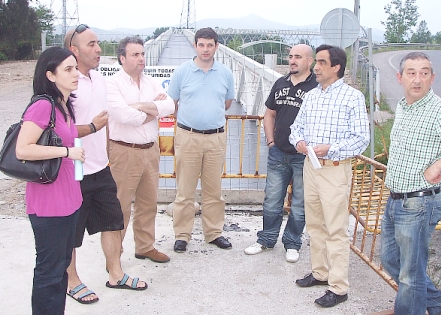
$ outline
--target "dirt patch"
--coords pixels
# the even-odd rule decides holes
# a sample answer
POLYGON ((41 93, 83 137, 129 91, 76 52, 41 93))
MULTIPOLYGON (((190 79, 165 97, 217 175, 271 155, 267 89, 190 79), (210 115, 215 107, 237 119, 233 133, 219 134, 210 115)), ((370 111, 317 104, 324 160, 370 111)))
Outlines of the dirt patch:
POLYGON ((28 61, 24 62, 14 62, 0 63, 0 114, 2 118, 2 123, 0 123, 0 134, 2 138, 9 126, 20 119, 21 114, 28 103, 32 94, 32 79, 36 61, 28 61))
MULTIPOLYGON (((18 121, 22 114, 32 95, 32 82, 36 61, 23 61, 19 62, 8 62, 0 63, 0 117, 2 117, 2 121, 0 124, 0 138, 2 144, 6 132, 10 125, 18 121)), ((25 216, 25 205, 24 200, 25 182, 15 179, 5 178, 0 172, 0 215, 25 216)))
POLYGON ((0 189, 1 193, 0 200, 0 215, 5 215, 17 217, 26 216, 26 212, 24 199, 25 189, 25 182, 15 179, 0 179, 0 189))

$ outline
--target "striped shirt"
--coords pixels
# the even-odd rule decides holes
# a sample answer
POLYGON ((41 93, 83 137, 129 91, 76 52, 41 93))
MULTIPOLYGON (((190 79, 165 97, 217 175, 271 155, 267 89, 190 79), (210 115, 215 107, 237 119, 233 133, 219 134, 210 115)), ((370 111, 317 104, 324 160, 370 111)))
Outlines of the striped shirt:
POLYGON ((386 185, 392 192, 404 193, 433 188, 439 186, 439 184, 430 184, 424 177, 424 171, 437 160, 441 158, 441 98, 435 94, 431 89, 423 98, 408 106, 405 97, 398 103, 393 127, 391 133, 391 142, 389 150, 389 155, 386 178, 386 185))
POLYGON ((353 157, 362 153, 368 146, 370 137, 369 130, 369 123, 366 108, 364 95, 359 91, 344 83, 343 79, 339 79, 324 90, 320 84, 306 94, 298 115, 291 127, 291 133, 289 139, 294 146, 300 141, 304 140, 308 145, 313 146, 320 144, 331 144, 328 154, 321 158, 337 161, 353 157))

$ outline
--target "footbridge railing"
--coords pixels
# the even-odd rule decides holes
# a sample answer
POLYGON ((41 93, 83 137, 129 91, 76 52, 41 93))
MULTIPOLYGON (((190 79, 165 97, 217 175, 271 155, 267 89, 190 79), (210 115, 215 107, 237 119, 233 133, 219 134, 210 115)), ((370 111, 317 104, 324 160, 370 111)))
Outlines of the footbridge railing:
POLYGON ((153 66, 157 65, 159 59, 172 33, 172 29, 170 29, 163 33, 155 39, 151 39, 147 41, 144 45, 146 64, 146 66, 153 66))

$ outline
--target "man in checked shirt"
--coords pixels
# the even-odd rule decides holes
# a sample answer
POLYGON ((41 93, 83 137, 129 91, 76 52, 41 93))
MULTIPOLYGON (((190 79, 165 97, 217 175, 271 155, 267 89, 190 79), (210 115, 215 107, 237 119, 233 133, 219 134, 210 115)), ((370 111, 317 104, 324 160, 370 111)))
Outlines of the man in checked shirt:
POLYGON ((386 185, 391 191, 382 220, 381 241, 381 261, 385 269, 392 277, 398 285, 398 290, 393 314, 408 315, 424 315, 428 311, 429 315, 441 314, 441 291, 436 289, 426 272, 431 234, 441 217, 441 196, 440 192, 441 168, 441 100, 431 89, 435 76, 429 57, 421 52, 411 52, 402 58, 397 77, 404 90, 404 97, 398 103, 393 127, 391 133, 391 140, 386 178, 386 185))
POLYGON ((318 86, 307 93, 296 119, 291 126, 290 141, 298 151, 308 155, 307 146, 312 148, 319 160, 321 168, 314 168, 310 158, 306 157, 304 167, 305 218, 307 231, 310 236, 310 245, 312 272, 303 278, 295 281, 299 287, 309 287, 317 285, 328 285, 328 291, 314 302, 323 307, 332 307, 347 300, 348 282, 349 247, 348 227, 349 221, 348 207, 351 176, 351 158, 362 153, 369 145, 369 125, 364 96, 361 92, 344 83, 343 79, 347 58, 343 49, 328 45, 321 45, 316 50, 316 63, 314 70, 318 86))

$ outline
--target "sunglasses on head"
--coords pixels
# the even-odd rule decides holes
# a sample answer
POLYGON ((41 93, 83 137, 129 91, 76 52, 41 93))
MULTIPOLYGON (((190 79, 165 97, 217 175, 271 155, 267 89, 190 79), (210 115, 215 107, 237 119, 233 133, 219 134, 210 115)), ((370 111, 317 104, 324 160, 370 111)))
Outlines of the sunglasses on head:
POLYGON ((85 24, 81 24, 77 26, 72 34, 71 38, 70 39, 69 47, 73 46, 72 45, 72 41, 75 34, 77 33, 79 34, 83 32, 87 29, 89 29, 89 26, 85 24))

